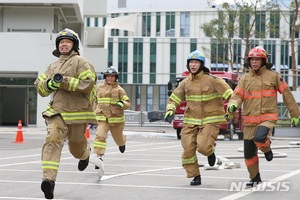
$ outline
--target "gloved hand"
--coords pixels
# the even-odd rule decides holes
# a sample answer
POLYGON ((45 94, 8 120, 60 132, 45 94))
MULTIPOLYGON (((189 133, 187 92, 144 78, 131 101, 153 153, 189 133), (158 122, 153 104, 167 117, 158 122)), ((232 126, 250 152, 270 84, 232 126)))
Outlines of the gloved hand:
POLYGON ((228 114, 227 113, 224 117, 227 119, 231 119, 229 120, 234 119, 234 115, 228 114))
POLYGON ((166 112, 165 116, 165 120, 169 119, 168 118, 173 116, 174 115, 174 111, 172 110, 170 110, 166 112))
POLYGON ((56 82, 52 79, 48 81, 47 85, 50 90, 55 90, 59 88, 60 86, 60 82, 56 82))
POLYGON ((293 126, 297 126, 299 122, 299 118, 297 117, 291 119, 292 123, 293 126))
POLYGON ((118 101, 117 104, 121 109, 124 105, 123 101, 118 101))
POLYGON ((227 109, 229 113, 232 113, 236 111, 237 109, 237 105, 233 104, 231 105, 229 105, 227 109))

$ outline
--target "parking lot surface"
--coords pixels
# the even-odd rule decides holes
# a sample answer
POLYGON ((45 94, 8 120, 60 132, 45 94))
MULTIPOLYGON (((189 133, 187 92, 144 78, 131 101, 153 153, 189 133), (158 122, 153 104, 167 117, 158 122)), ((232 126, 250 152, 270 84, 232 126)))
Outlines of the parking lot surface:
MULTIPOLYGON (((84 172, 77 171, 78 160, 72 157, 68 150, 66 142, 61 157, 61 162, 55 187, 54 199, 75 200, 94 200, 98 199, 117 200, 171 200, 194 199, 225 200, 246 199, 299 199, 300 191, 300 156, 299 152, 300 144, 300 133, 299 128, 288 128, 276 129, 275 135, 272 139, 272 146, 274 154, 274 160, 268 163, 260 153, 260 171, 263 183, 251 189, 245 188, 243 184, 249 180, 247 170, 243 160, 243 141, 236 139, 232 141, 224 140, 222 135, 217 141, 216 154, 223 163, 217 168, 207 168, 207 158, 198 153, 198 157, 202 179, 202 185, 196 186, 189 186, 191 179, 186 178, 185 172, 181 165, 181 157, 182 149, 180 141, 176 137, 176 133, 170 126, 146 127, 130 127, 126 126, 124 133, 127 135, 126 152, 122 155, 109 135, 107 152, 104 158, 105 174, 100 182, 93 164, 90 164, 84 172)), ((40 157, 41 149, 45 135, 45 130, 40 128, 23 128, 24 143, 15 143, 17 128, 0 128, 0 199, 28 199, 35 200, 45 198, 40 188, 42 174, 40 157)), ((89 140, 91 144, 95 135, 94 131, 91 131, 91 136, 89 140)))

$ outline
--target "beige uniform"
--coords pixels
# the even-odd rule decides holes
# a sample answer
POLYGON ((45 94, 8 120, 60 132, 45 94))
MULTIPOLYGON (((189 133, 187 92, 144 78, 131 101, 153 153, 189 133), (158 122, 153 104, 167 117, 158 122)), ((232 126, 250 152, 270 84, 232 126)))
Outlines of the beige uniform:
POLYGON ((50 65, 45 72, 40 75, 36 80, 34 84, 39 94, 43 97, 53 95, 52 99, 47 108, 42 114, 47 125, 47 136, 42 149, 42 157, 43 179, 47 179, 55 182, 60 162, 61 153, 65 140, 68 140, 69 149, 72 155, 76 158, 83 160, 87 159, 90 153, 90 148, 84 133, 88 123, 92 124, 96 124, 96 117, 92 108, 91 98, 95 87, 96 79, 96 74, 94 68, 87 60, 82 57, 74 50, 70 55, 61 55, 58 60, 50 65), (57 73, 63 74, 63 80, 60 86, 57 90, 53 91, 48 88, 47 83, 57 73))
POLYGON ((177 106, 179 106, 184 99, 187 103, 184 115, 184 125, 181 131, 181 142, 184 150, 182 156, 182 164, 186 171, 188 178, 197 176, 200 174, 198 162, 196 154, 196 150, 203 155, 208 156, 214 152, 215 141, 217 138, 219 131, 219 125, 226 123, 226 119, 224 118, 225 112, 223 103, 223 99, 228 99, 233 92, 229 85, 222 79, 205 73, 202 71, 195 76, 191 74, 181 82, 177 88, 173 92, 168 101, 166 111, 171 110, 175 112, 177 106))
POLYGON ((277 98, 277 93, 282 94, 284 103, 287 107, 292 118, 295 117, 299 117, 300 113, 298 106, 285 80, 276 72, 269 70, 265 66, 260 68, 257 74, 251 67, 249 72, 242 77, 238 83, 238 85, 235 89, 229 103, 230 105, 234 104, 240 107, 243 103, 243 123, 244 127, 243 132, 244 136, 244 140, 245 162, 250 175, 250 179, 253 179, 259 172, 259 165, 257 152, 257 148, 265 153, 270 151, 270 137, 278 119, 277 98), (254 136, 257 131, 258 127, 266 127, 268 131, 266 140, 263 142, 257 142, 253 141, 254 136))
POLYGON ((125 121, 124 110, 130 108, 131 104, 129 99, 124 89, 120 86, 118 82, 115 82, 109 86, 104 79, 104 82, 97 85, 96 92, 96 101, 94 105, 94 109, 98 123, 96 137, 94 140, 94 152, 99 156, 104 154, 107 147, 106 141, 108 132, 110 131, 113 138, 115 142, 118 146, 122 146, 126 143, 126 138, 123 134, 124 127, 125 121), (125 104, 122 108, 117 105, 117 101, 121 101, 125 104))

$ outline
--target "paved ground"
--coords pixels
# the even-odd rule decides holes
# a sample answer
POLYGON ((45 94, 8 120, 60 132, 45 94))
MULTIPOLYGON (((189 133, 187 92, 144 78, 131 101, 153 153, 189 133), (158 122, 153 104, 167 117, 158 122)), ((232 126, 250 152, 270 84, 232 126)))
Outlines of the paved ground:
MULTIPOLYGON (((300 175, 300 128, 277 128, 271 144, 276 158, 271 162, 267 162, 262 156, 260 160, 260 171, 264 183, 251 190, 245 189, 243 184, 248 181, 248 174, 243 161, 243 142, 236 139, 232 141, 224 141, 223 136, 219 136, 217 143, 216 153, 223 161, 221 168, 206 170, 207 158, 198 154, 202 179, 202 186, 189 186, 191 179, 185 178, 185 172, 182 168, 180 160, 182 150, 180 140, 176 140, 176 132, 169 126, 126 126, 127 144, 126 152, 122 155, 109 136, 107 153, 104 159, 105 167, 105 174, 101 181, 97 179, 97 174, 92 164, 83 172, 77 171, 77 162, 68 151, 66 143, 62 155, 61 162, 55 189, 55 199, 74 200, 94 200, 98 199, 121 200, 171 200, 194 199, 207 199, 211 200, 220 199, 273 199, 299 199, 300 175), (232 165, 232 169, 220 169, 232 165)), ((40 153, 46 130, 32 127, 23 128, 24 143, 14 143, 16 136, 17 128, 5 127, 0 127, 0 199, 10 200, 28 199, 35 200, 45 198, 40 190, 40 186, 42 173, 41 168, 40 153)), ((90 144, 95 132, 91 131, 90 144)))

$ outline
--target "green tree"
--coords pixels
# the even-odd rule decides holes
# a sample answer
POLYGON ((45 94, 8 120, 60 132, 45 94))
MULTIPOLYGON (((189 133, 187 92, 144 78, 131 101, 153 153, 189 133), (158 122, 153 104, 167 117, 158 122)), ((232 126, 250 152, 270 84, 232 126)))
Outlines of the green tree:
POLYGON ((218 48, 222 47, 223 49, 221 53, 212 55, 212 60, 215 61, 215 60, 225 62, 229 65, 232 71, 234 70, 233 65, 236 63, 240 64, 242 58, 246 64, 248 51, 253 47, 257 45, 257 43, 254 38, 264 39, 267 31, 277 29, 276 32, 280 29, 273 24, 265 24, 271 20, 267 20, 265 14, 268 10, 273 12, 279 10, 278 4, 271 0, 255 0, 251 1, 247 0, 236 0, 234 5, 223 3, 218 9, 218 18, 214 19, 207 23, 202 24, 200 28, 202 28, 207 36, 211 38, 212 43, 217 43, 212 45, 211 51, 216 50, 213 48, 218 48), (234 46, 238 41, 242 41, 240 44, 240 53, 234 46), (242 54, 241 49, 241 45, 245 46, 244 56, 242 54))

